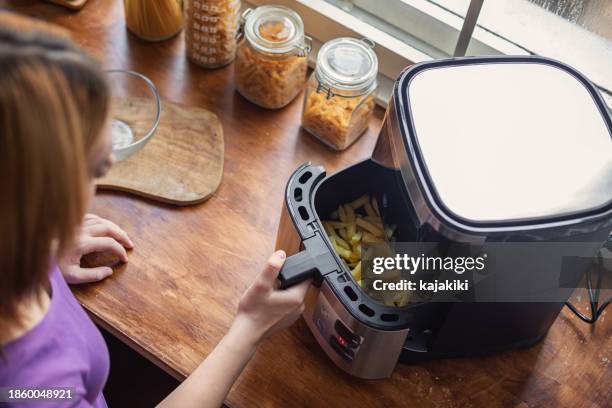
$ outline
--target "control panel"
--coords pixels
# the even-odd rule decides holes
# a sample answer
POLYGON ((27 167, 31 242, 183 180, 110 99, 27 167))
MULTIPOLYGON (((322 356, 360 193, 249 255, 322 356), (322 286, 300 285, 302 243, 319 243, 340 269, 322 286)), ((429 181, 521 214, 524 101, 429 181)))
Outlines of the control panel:
POLYGON ((332 349, 341 357, 349 363, 353 361, 363 341, 363 337, 356 334, 344 324, 322 295, 318 300, 314 313, 314 322, 322 338, 327 340, 332 349))

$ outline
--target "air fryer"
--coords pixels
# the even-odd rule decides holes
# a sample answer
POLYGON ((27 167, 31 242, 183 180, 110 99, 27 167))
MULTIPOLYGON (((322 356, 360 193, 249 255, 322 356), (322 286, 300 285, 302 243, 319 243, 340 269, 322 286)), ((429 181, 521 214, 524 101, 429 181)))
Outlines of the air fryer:
MULTIPOLYGON (((488 71, 505 70, 498 80, 525 81, 533 77, 563 75, 555 95, 537 95, 543 101, 573 96, 566 104, 584 102, 585 106, 575 106, 577 129, 584 129, 579 142, 605 152, 591 161, 593 166, 612 163, 611 122, 603 101, 591 83, 573 69, 557 62, 538 57, 497 57, 444 60, 415 65, 404 71, 397 80, 373 157, 328 176, 322 167, 304 163, 288 180, 276 247, 286 250, 289 255, 279 277, 283 288, 306 279, 312 279, 303 316, 316 340, 334 363, 347 372, 358 377, 372 379, 390 377, 397 361, 407 363, 436 358, 479 355, 533 345, 544 337, 563 306, 564 301, 520 303, 421 302, 401 307, 386 306, 369 297, 353 279, 350 272, 335 252, 320 222, 341 204, 353 201, 365 193, 377 197, 384 223, 396 225, 395 240, 404 242, 431 241, 444 245, 463 242, 478 243, 518 240, 550 241, 561 240, 579 240, 590 243, 589 249, 594 254, 606 239, 612 227, 612 196, 607 179, 595 168, 579 186, 569 186, 567 191, 579 191, 586 196, 558 208, 539 203, 521 210, 508 205, 505 210, 484 208, 487 218, 473 219, 480 214, 469 207, 461 214, 461 205, 470 199, 455 195, 444 177, 455 177, 460 171, 445 169, 444 152, 437 153, 435 130, 439 124, 426 125, 427 117, 453 122, 453 117, 435 100, 441 95, 465 92, 466 83, 473 79, 473 96, 477 97, 488 71), (432 89, 437 73, 438 69, 444 90, 432 89), (458 70, 462 82, 459 86, 452 70, 458 70), (470 69, 482 70, 485 74, 471 75, 470 69), (512 72, 522 73, 516 79, 512 72)), ((534 156, 535 162, 541 159, 542 166, 559 164, 560 157, 534 156)), ((528 87, 534 93, 546 91, 552 84, 528 87)), ((484 171, 495 172, 475 165, 474 180, 484 171)), ((505 111, 510 121, 521 121, 522 117, 505 111)), ((528 158, 515 164, 530 171, 528 158)), ((546 123, 534 123, 535 129, 546 131, 546 123)), ((499 170, 499 181, 507 180, 504 170, 499 170)), ((457 137, 469 137, 457 126, 457 137)), ((559 141, 569 146, 573 141, 571 133, 568 141, 559 141)), ((474 120, 469 115, 455 120, 474 120)), ((524 188, 518 183, 507 188, 524 188)), ((554 146, 547 154, 555 155, 554 146)), ((521 123, 517 128, 529 129, 521 123)))

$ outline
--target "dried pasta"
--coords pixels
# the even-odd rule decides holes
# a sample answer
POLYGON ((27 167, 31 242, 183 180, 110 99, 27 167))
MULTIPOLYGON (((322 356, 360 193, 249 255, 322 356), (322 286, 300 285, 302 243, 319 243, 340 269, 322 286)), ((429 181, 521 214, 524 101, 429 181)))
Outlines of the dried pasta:
POLYGON ((236 36, 239 25, 240 0, 186 0, 185 5, 186 22, 185 27, 186 52, 189 59, 193 62, 204 67, 211 68, 219 67, 228 64, 234 59, 237 47, 236 36))
MULTIPOLYGON (((267 54, 254 50, 247 44, 242 44, 238 51, 235 67, 235 81, 238 92, 255 104, 270 109, 277 109, 283 107, 293 100, 302 89, 307 78, 307 57, 294 54, 282 54, 278 56, 267 54)), ((260 35, 270 41, 283 41, 287 34, 285 33, 286 27, 280 23, 273 23, 260 26, 260 35)))
POLYGON ((171 37, 178 33, 183 25, 183 13, 181 0, 161 0, 157 1, 143 0, 124 0, 124 9, 127 28, 140 38, 151 41, 157 41, 166 39, 171 37))
POLYGON ((355 97, 334 96, 328 98, 326 92, 318 92, 316 88, 312 87, 305 98, 302 124, 305 129, 335 149, 342 150, 347 148, 366 130, 375 105, 373 92, 365 96, 355 97))

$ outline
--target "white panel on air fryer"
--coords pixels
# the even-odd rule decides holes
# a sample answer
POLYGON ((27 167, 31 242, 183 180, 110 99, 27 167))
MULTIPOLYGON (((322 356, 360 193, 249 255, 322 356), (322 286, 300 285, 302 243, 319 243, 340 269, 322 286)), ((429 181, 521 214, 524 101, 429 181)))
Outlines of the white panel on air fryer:
POLYGON ((425 165, 441 201, 458 216, 474 221, 499 221, 552 216, 596 208, 612 201, 612 142, 602 115, 586 87, 573 75, 552 65, 526 63, 447 66, 424 70, 416 75, 409 84, 408 95, 416 137, 425 165))

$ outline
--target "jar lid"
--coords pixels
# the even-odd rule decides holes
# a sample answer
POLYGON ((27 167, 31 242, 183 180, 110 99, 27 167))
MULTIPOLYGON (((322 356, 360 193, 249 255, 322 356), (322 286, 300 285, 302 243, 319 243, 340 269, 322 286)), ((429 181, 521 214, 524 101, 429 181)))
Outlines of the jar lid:
POLYGON ((346 91, 361 91, 369 89, 376 86, 376 79, 378 71, 378 62, 377 57, 373 50, 374 44, 371 40, 365 39, 361 40, 345 37, 331 40, 325 43, 320 49, 317 57, 316 74, 318 81, 323 84, 326 84, 335 90, 346 91))
POLYGON ((262 52, 278 54, 286 53, 298 50, 305 50, 306 54, 310 49, 310 45, 305 43, 304 28, 302 20, 298 14, 292 10, 286 7, 275 5, 267 5, 252 9, 248 9, 243 13, 244 25, 244 34, 246 38, 252 46, 262 52))

